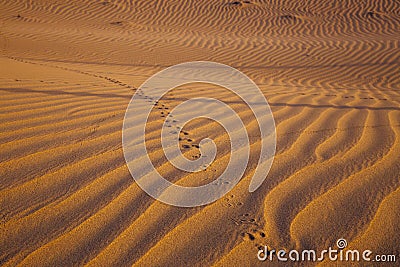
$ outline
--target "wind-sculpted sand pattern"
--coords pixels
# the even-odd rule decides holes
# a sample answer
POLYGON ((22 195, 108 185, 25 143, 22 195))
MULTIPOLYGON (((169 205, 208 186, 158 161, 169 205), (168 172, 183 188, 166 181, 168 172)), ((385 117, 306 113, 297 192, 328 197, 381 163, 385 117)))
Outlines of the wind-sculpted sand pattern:
MULTIPOLYGON (((238 266, 263 265, 257 259, 258 248, 265 245, 277 249, 326 249, 340 238, 346 238, 349 248, 370 249, 375 253, 400 255, 400 214, 400 65, 399 56, 400 2, 387 0, 341 1, 262 1, 191 0, 179 1, 99 1, 1 0, 0 5, 0 130, 0 263, 5 266, 25 265, 36 266, 88 265, 93 266, 190 266, 195 265, 238 266), (192 174, 178 170, 168 162, 162 150, 160 138, 162 124, 176 105, 194 97, 213 97, 225 102, 241 117, 249 134, 251 149, 250 161, 243 178, 234 189, 221 199, 209 205, 195 208, 179 208, 166 205, 149 197, 133 180, 126 166, 121 143, 122 125, 127 104, 142 83, 153 74, 171 65, 196 60, 220 62, 239 69, 256 82, 269 102, 275 119, 277 139, 276 155, 271 170, 262 186, 252 194, 247 190, 260 153, 260 134, 255 117, 239 97, 217 86, 194 84, 178 87, 163 97, 153 109, 146 127, 146 139, 149 156, 159 172, 171 181, 189 186, 209 183, 223 172, 230 157, 229 138, 218 123, 201 118, 186 125, 180 134, 181 151, 191 160, 199 157, 199 141, 206 137, 212 138, 219 148, 215 162, 203 172, 192 174)), ((297 265, 317 265, 309 262, 297 265)))

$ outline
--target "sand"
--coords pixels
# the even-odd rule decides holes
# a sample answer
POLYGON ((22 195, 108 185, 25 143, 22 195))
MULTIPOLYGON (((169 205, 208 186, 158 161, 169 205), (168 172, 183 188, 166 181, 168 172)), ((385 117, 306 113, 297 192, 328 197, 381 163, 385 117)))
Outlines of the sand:
MULTIPOLYGON (((99 1, 1 0, 0 8, 0 264, 7 266, 60 266, 64 265, 123 266, 135 264, 139 266, 250 266, 271 264, 257 260, 258 247, 266 245, 275 249, 311 249, 322 250, 335 245, 337 239, 345 238, 352 249, 370 249, 375 253, 400 255, 400 159, 400 79, 399 70, 400 2, 387 0, 344 1, 314 0, 310 1, 260 0, 230 2, 225 0, 145 1, 99 1), (239 69, 258 85, 271 106, 276 124, 277 143, 275 159, 266 180, 256 192, 248 193, 248 186, 257 164, 260 147, 259 130, 252 112, 233 94, 215 86, 193 84, 176 88, 161 100, 152 113, 146 129, 147 148, 158 171, 175 183, 194 186, 208 183, 223 172, 229 160, 228 136, 219 125, 204 119, 195 120, 184 127, 182 134, 182 150, 189 159, 200 155, 196 146, 203 137, 213 138, 218 148, 217 160, 198 176, 178 170, 166 160, 160 145, 160 128, 169 111, 183 101, 195 97, 214 97, 230 105, 243 120, 250 136, 251 150, 250 162, 241 181, 224 197, 209 205, 192 208, 181 208, 167 205, 151 198, 133 181, 125 162, 121 141, 123 119, 129 101, 140 85, 150 76, 171 65, 196 60, 220 62, 239 69)), ((326 259, 321 265, 332 266, 326 259)), ((313 266, 318 263, 296 263, 313 266)))

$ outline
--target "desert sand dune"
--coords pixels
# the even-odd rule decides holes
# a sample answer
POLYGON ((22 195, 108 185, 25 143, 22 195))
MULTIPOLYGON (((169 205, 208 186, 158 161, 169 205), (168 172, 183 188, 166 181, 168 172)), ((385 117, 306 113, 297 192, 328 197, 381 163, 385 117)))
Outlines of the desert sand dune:
MULTIPOLYGON (((111 0, 100 1, 0 0, 0 263, 5 266, 47 266, 78 265, 101 266, 228 266, 279 265, 278 262, 258 262, 257 251, 265 245, 275 249, 326 249, 340 238, 346 238, 349 248, 396 255, 399 262, 400 144, 400 66, 399 57, 400 1, 349 1, 229 0, 139 1, 111 0), (276 124, 277 144, 273 165, 263 185, 253 193, 248 192, 249 183, 257 165, 261 147, 260 132, 253 114, 240 98, 224 89, 202 84, 183 85, 166 94, 152 110, 145 130, 149 156, 159 172, 177 184, 191 186, 209 183, 223 172, 230 159, 229 137, 218 123, 203 119, 190 122, 180 133, 181 151, 190 159, 200 158, 199 141, 206 137, 213 139, 219 148, 215 162, 204 171, 192 175, 177 169, 166 159, 161 146, 160 130, 172 109, 182 102, 195 97, 214 97, 230 105, 243 121, 250 136, 250 161, 241 181, 221 199, 208 205, 194 208, 178 208, 156 201, 145 193, 133 180, 125 163, 121 141, 123 120, 127 106, 134 93, 141 93, 139 86, 154 73, 175 64, 195 60, 220 62, 239 69, 251 78, 260 88, 270 104, 276 124)), ((296 265, 315 266, 314 261, 296 265)), ((210 108, 206 103, 192 108, 210 108)), ((326 259, 321 265, 332 266, 326 259)))

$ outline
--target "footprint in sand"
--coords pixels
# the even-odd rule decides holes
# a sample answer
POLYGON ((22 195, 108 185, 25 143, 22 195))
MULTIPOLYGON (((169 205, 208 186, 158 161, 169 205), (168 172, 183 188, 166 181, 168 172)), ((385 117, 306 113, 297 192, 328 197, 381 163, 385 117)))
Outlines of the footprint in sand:
MULTIPOLYGON (((228 207, 233 208, 240 206, 244 205, 243 204, 242 202, 235 200, 235 196, 234 195, 230 195, 224 198, 225 203, 223 204, 228 207)), ((235 222, 237 221, 232 219, 233 220, 235 224, 239 225, 239 222, 235 222)))
POLYGON ((248 0, 243 0, 245 1, 234 1, 227 4, 230 6, 234 6, 241 7, 245 5, 249 5, 253 3, 252 2, 248 0))
POLYGON ((263 231, 256 229, 250 229, 252 230, 241 233, 241 235, 244 241, 248 241, 255 242, 254 246, 260 249, 264 247, 263 243, 265 243, 265 239, 266 235, 263 231))
POLYGON ((117 26, 122 26, 123 24, 123 22, 121 21, 115 21, 117 22, 112 22, 109 24, 117 26))
POLYGON ((278 18, 283 22, 286 23, 290 23, 295 22, 299 20, 299 18, 293 15, 282 15, 278 18))

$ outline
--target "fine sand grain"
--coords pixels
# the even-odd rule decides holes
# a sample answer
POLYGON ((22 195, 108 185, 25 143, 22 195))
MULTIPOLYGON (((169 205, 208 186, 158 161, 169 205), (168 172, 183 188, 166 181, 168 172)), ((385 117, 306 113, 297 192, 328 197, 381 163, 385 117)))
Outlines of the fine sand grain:
MULTIPOLYGON (((250 266, 271 264, 257 260, 258 247, 266 245, 274 249, 315 249, 319 251, 335 246, 336 240, 344 237, 351 249, 369 249, 378 254, 395 254, 400 262, 400 67, 399 56, 400 2, 392 0, 339 1, 321 0, 302 1, 274 0, 228 1, 224 0, 140 1, 111 0, 105 1, 0 0, 0 266, 61 266, 65 265, 120 266, 136 264, 140 266, 250 266), (251 150, 250 162, 241 181, 227 195, 210 205, 193 208, 180 208, 166 205, 149 197, 133 180, 125 163, 121 141, 123 119, 129 101, 141 83, 157 72, 171 65, 196 60, 220 62, 236 68, 248 75, 260 88, 270 104, 276 123, 277 145, 274 163, 263 185, 252 194, 247 190, 260 153, 259 129, 252 113, 235 94, 216 86, 194 84, 178 87, 162 98, 151 113, 146 134, 149 156, 159 172, 178 184, 194 186, 209 183, 223 172, 230 157, 229 137, 220 125, 205 119, 195 120, 185 126, 181 134, 182 153, 193 159, 199 156, 198 143, 205 137, 213 138, 218 148, 217 159, 208 169, 197 174, 189 174, 177 169, 167 161, 160 145, 160 129, 169 112, 181 102, 194 97, 214 97, 230 105, 241 117, 250 136, 251 150)), ((324 261, 321 265, 332 266, 332 262, 324 261)), ((309 262, 296 265, 318 265, 309 262)))

